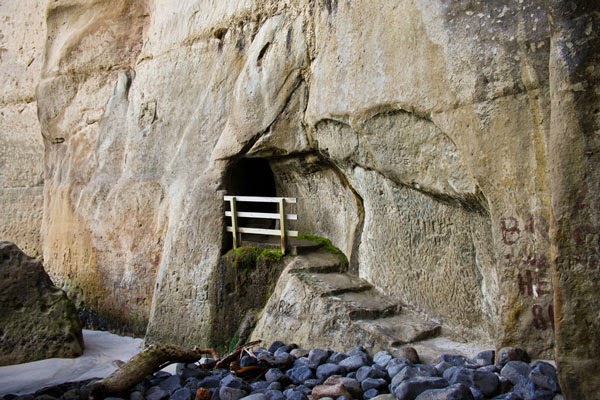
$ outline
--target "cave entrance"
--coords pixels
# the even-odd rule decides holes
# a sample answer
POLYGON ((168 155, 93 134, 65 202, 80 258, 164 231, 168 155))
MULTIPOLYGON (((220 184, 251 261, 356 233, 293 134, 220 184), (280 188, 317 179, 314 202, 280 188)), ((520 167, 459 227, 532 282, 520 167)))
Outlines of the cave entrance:
MULTIPOLYGON (((227 195, 242 196, 277 197, 275 177, 268 160, 263 158, 243 158, 233 162, 229 168, 226 178, 227 195)), ((240 202, 238 205, 238 211, 269 213, 274 213, 278 212, 277 203, 258 203, 240 202)), ((276 220, 253 218, 238 218, 239 225, 244 226, 267 229, 276 229, 276 220)), ((268 237, 245 233, 244 238, 245 242, 261 243, 267 241, 268 237)), ((232 243, 229 243, 227 248, 232 247, 232 243)), ((230 241, 231 237, 227 235, 230 241)))

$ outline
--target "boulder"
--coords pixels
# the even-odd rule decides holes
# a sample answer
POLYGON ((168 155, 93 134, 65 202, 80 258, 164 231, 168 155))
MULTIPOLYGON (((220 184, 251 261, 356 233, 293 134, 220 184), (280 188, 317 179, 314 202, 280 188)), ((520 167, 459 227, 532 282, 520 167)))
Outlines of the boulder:
POLYGON ((0 338, 0 366, 27 362, 54 357, 66 358, 77 357, 83 353, 84 345, 81 327, 75 307, 63 291, 55 286, 39 261, 24 254, 15 244, 3 241, 0 245, 0 338))

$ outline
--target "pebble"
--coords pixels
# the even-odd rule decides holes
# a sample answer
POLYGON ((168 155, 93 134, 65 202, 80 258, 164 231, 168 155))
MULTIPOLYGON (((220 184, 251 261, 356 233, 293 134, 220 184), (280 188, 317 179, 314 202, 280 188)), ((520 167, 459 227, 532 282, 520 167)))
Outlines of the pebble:
POLYGON ((326 362, 333 352, 331 351, 316 348, 311 350, 310 351, 308 356, 309 364, 308 366, 313 369, 317 368, 320 365, 326 362))
POLYGON ((348 357, 340 361, 339 365, 348 371, 356 371, 361 367, 367 364, 367 358, 362 354, 357 354, 348 357))
POLYGON ((190 389, 186 387, 182 387, 174 392, 169 399, 170 400, 190 400, 192 396, 192 393, 190 389))
POLYGON ((526 351, 522 349, 513 347, 506 347, 499 350, 497 357, 496 364, 502 367, 509 361, 522 361, 526 363, 530 363, 531 361, 530 357, 526 351))
POLYGON ((394 394, 398 400, 412 400, 425 391, 431 389, 439 389, 448 387, 449 383, 446 379, 439 377, 415 376, 400 383, 394 391, 394 394))
POLYGON ((528 376, 531 371, 531 367, 527 363, 520 361, 509 361, 503 367, 500 374, 505 377, 514 385, 521 383, 525 383, 529 379, 528 376))
POLYGON ((546 362, 539 361, 534 364, 532 369, 529 375, 529 379, 535 383, 538 387, 549 390, 553 392, 559 392, 559 387, 557 373, 556 368, 552 365, 546 362))
POLYGON ((337 398, 341 396, 345 396, 350 398, 351 396, 350 394, 342 383, 331 385, 319 385, 315 387, 312 391, 312 395, 313 399, 319 399, 323 397, 328 397, 337 398))
MULTIPOLYGON (((525 351, 517 348, 503 348, 497 354, 492 350, 482 352, 473 358, 448 354, 441 354, 434 364, 420 364, 418 354, 411 348, 381 351, 372 356, 361 346, 345 352, 334 352, 328 349, 300 349, 296 345, 277 342, 265 349, 254 349, 254 356, 246 354, 238 362, 248 367, 265 369, 261 378, 245 380, 224 369, 214 369, 215 360, 204 358, 194 363, 178 365, 176 375, 158 372, 134 386, 124 398, 135 400, 366 400, 542 400, 561 399, 556 367, 542 360, 529 365, 529 357, 525 351)), ((63 389, 45 390, 29 396, 0 395, 0 400, 51 400, 55 399, 68 400, 81 398, 88 381, 63 389)))
POLYGON ((316 374, 317 378, 323 381, 329 377, 334 375, 338 375, 344 372, 344 369, 340 366, 336 364, 330 363, 326 363, 318 366, 316 370, 316 374))

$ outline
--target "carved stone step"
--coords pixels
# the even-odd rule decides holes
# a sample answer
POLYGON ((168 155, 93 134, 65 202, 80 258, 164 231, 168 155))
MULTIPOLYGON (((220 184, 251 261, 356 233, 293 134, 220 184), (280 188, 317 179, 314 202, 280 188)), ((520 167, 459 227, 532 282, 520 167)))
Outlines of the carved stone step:
POLYGON ((382 343, 386 343, 392 347, 398 346, 427 339, 439 335, 441 330, 440 325, 430 321, 426 321, 415 313, 404 309, 400 315, 372 320, 364 320, 354 321, 359 327, 368 332, 378 341, 382 343))
POLYGON ((372 287, 369 283, 355 276, 344 273, 322 273, 300 272, 298 274, 299 279, 309 286, 318 294, 323 297, 334 295, 339 295, 350 292, 360 292, 371 289, 372 287))
POLYGON ((294 258, 290 263, 288 268, 290 273, 304 272, 319 273, 324 273, 343 272, 347 270, 347 263, 338 256, 324 249, 319 249, 321 250, 314 251, 307 254, 302 254, 294 258))
POLYGON ((392 316, 398 314, 401 310, 401 305, 392 301, 388 296, 382 296, 376 289, 369 289, 369 290, 357 292, 347 292, 328 296, 328 298, 334 301, 343 302, 348 309, 348 315, 351 320, 370 319, 374 319, 392 316))
POLYGON ((388 297, 382 296, 379 292, 374 289, 370 289, 365 291, 340 293, 327 296, 334 301, 338 301, 344 303, 348 309, 348 315, 351 320, 368 319, 373 319, 386 317, 390 317, 399 313, 402 308, 400 304, 394 302, 388 297))

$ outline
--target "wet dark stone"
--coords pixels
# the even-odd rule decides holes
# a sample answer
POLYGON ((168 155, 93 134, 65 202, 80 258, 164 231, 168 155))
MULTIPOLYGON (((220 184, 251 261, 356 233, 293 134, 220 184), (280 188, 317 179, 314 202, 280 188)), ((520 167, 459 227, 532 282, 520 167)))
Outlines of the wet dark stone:
POLYGON ((247 394, 249 393, 244 390, 237 388, 225 386, 221 386, 218 392, 218 393, 220 400, 238 400, 249 395, 247 394))
POLYGON ((182 387, 174 392, 169 399, 170 400, 191 400, 192 398, 192 393, 190 389, 186 387, 182 387))
POLYGON ((266 381, 269 383, 275 382, 279 382, 283 384, 286 384, 290 382, 290 381, 289 377, 285 374, 278 368, 271 368, 266 372, 265 377, 266 381))
POLYGON ((452 371, 454 371, 448 378, 445 373, 444 378, 448 380, 450 384, 454 384, 461 383, 467 386, 475 388, 480 391, 486 396, 491 396, 497 393, 499 385, 499 379, 494 373, 475 370, 464 367, 459 367, 452 371))
POLYGON ((159 384, 159 387, 164 390, 168 392, 169 394, 173 394, 174 392, 182 387, 181 382, 182 384, 181 377, 177 375, 172 375, 167 378, 159 384))
POLYGON ((257 393, 255 394, 251 394, 243 398, 245 400, 269 400, 269 399, 265 394, 261 393, 257 393))
POLYGON ((252 382, 250 385, 250 391, 253 392, 257 391, 258 390, 263 390, 268 389, 270 383, 266 381, 255 381, 257 382, 252 382))
POLYGON ((369 400, 381 394, 377 389, 373 388, 371 389, 370 389, 365 392, 364 391, 363 397, 365 400, 369 400))
POLYGON ((393 357, 389 352, 385 351, 381 351, 376 353, 373 357, 373 362, 383 368, 386 368, 388 363, 390 362, 393 357))
POLYGON ((397 400, 412 400, 425 391, 431 389, 442 389, 450 385, 446 379, 438 377, 416 376, 402 382, 393 390, 397 400))
POLYGON ((357 370, 356 375, 356 379, 360 382, 368 378, 383 379, 389 379, 389 376, 385 370, 382 370, 376 367, 370 366, 363 366, 357 370))
POLYGON ((300 391, 294 390, 292 390, 286 397, 287 400, 308 400, 308 399, 307 395, 300 391))
POLYGON ((394 392, 401 382, 405 381, 414 377, 420 376, 423 377, 432 377, 437 375, 437 371, 434 366, 430 365, 420 364, 413 365, 409 365, 402 369, 392 380, 390 386, 391 391, 394 392))
POLYGON ((273 354, 280 348, 286 345, 282 342, 280 341, 276 341, 270 345, 268 349, 269 352, 273 354))
POLYGON ((199 381, 199 387, 203 387, 208 389, 213 388, 218 388, 220 385, 221 377, 217 375, 218 376, 210 376, 203 379, 199 381))
POLYGON ((455 366, 445 361, 439 361, 435 366, 436 369, 438 373, 438 375, 442 376, 444 372, 448 369, 452 367, 454 367, 455 366))
POLYGON ((485 400, 485 397, 483 393, 479 390, 473 387, 471 387, 469 388, 474 399, 475 400, 485 400))
POLYGON ((325 363, 318 366, 316 370, 316 377, 322 381, 333 375, 338 375, 343 374, 344 370, 343 368, 336 364, 329 363, 325 363))
POLYGON ((303 393, 308 396, 309 395, 311 394, 312 390, 313 389, 309 388, 305 385, 298 385, 295 390, 303 393))
POLYGON ((309 367, 310 361, 309 363, 308 357, 300 357, 294 361, 293 367, 295 368, 298 367, 309 367))
POLYGON ((344 353, 339 352, 335 352, 331 354, 331 355, 327 360, 326 362, 329 363, 338 364, 344 359, 348 357, 348 355, 344 353))
POLYGON ((314 375, 312 371, 309 367, 296 367, 289 369, 285 374, 291 379, 294 384, 302 384, 305 380, 314 378, 314 375))
POLYGON ((364 392, 365 392, 371 389, 384 390, 387 386, 388 384, 386 380, 381 378, 367 378, 362 381, 361 382, 361 387, 364 392))
POLYGON ((522 349, 518 348, 510 347, 504 347, 498 352, 497 357, 496 364, 502 367, 509 361, 522 361, 526 363, 530 363, 531 361, 530 357, 526 351, 522 349))
POLYGON ((240 378, 230 374, 221 379, 220 384, 221 387, 229 387, 239 389, 241 389, 245 391, 250 391, 250 387, 249 386, 244 380, 240 378))
POLYGON ((443 389, 430 389, 423 392, 415 398, 417 400, 475 400, 471 392, 467 386, 459 383, 460 384, 455 384, 443 389))
POLYGON ((318 385, 322 383, 324 381, 321 379, 307 379, 304 383, 305 386, 312 389, 313 388, 318 385))
POLYGON ((283 400, 286 398, 280 390, 267 390, 265 393, 265 394, 269 400, 283 400))
POLYGON ((535 383, 540 388, 549 390, 555 393, 559 392, 560 389, 558 381, 556 368, 552 365, 546 362, 539 361, 534 364, 532 369, 529 375, 529 379, 535 383))
POLYGON ((308 357, 309 361, 309 367, 315 369, 320 365, 326 362, 326 361, 330 356, 333 352, 329 350, 319 349, 318 348, 310 350, 308 357))
POLYGON ((387 371, 390 378, 394 378, 401 370, 410 364, 407 358, 393 358, 393 359, 389 361, 385 371, 387 371))
POLYGON ((137 391, 133 391, 129 396, 129 400, 144 400, 145 398, 141 392, 137 391))
POLYGON ((549 390, 539 388, 531 381, 527 377, 527 382, 520 383, 516 385, 513 389, 513 393, 521 397, 522 400, 552 400, 554 397, 554 393, 549 390))
POLYGON ((157 386, 155 386, 148 389, 145 394, 145 398, 148 400, 160 400, 167 399, 169 396, 169 392, 157 386))
POLYGON ((273 353, 275 356, 279 355, 283 353, 289 353, 293 350, 297 348, 298 346, 294 344, 289 344, 291 345, 285 345, 280 347, 273 353))
POLYGON ((367 365, 369 359, 363 354, 356 354, 346 358, 339 363, 339 366, 343 367, 346 371, 356 371, 361 367, 367 365))
POLYGON ((514 385, 516 385, 520 383, 524 383, 525 379, 527 379, 531 371, 531 367, 527 363, 520 361, 510 361, 505 364, 500 373, 501 375, 505 377, 514 385))
POLYGON ((478 365, 481 366, 485 366, 494 364, 495 358, 495 351, 493 350, 487 350, 479 353, 473 358, 473 362, 478 365))

